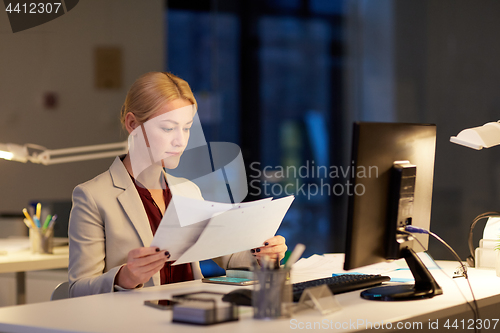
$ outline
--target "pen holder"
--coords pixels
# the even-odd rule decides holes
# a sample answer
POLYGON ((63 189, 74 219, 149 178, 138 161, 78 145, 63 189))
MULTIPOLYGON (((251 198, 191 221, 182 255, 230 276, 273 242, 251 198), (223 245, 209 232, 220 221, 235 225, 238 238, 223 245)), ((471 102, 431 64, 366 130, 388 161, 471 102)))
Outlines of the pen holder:
POLYGON ((32 253, 50 254, 54 253, 53 252, 53 230, 50 228, 45 230, 41 228, 29 228, 29 236, 31 247, 32 253))
POLYGON ((285 318, 291 316, 292 294, 292 287, 287 278, 291 270, 289 269, 260 269, 254 271, 254 278, 259 282, 254 285, 254 290, 252 298, 254 313, 254 318, 259 319, 266 319, 285 318))

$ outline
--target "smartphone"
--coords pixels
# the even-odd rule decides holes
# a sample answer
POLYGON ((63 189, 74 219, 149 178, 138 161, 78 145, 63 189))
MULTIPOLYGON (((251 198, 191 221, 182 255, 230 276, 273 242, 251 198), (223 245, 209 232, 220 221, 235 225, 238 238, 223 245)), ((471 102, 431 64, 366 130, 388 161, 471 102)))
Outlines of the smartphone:
POLYGON ((256 283, 256 281, 251 279, 246 278, 228 277, 212 277, 210 278, 204 278, 203 277, 202 282, 213 283, 225 284, 234 285, 238 285, 242 286, 251 285, 255 283, 256 283))
POLYGON ((177 301, 175 301, 167 299, 159 299, 157 300, 148 300, 144 301, 144 304, 155 308, 163 310, 167 310, 171 309, 173 305, 177 303, 177 301))

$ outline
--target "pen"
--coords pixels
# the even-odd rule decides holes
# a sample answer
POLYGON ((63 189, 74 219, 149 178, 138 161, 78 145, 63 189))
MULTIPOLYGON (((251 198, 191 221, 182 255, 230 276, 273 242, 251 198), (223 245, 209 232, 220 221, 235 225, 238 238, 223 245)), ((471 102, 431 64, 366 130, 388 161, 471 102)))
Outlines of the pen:
POLYGON ((54 225, 57 218, 57 214, 54 214, 52 217, 50 222, 48 226, 49 229, 52 229, 54 225))
POLYGON ((300 257, 304 251, 305 249, 305 245, 298 243, 295 247, 290 256, 285 264, 286 269, 287 268, 290 268, 300 257))
POLYGON ((267 270, 269 267, 269 257, 267 255, 263 255, 261 258, 260 264, 261 262, 261 267, 262 269, 267 270))
POLYGON ((22 210, 24 214, 25 215, 27 220, 28 220, 34 229, 36 226, 33 220, 29 214, 27 209, 26 208, 22 208, 24 209, 22 210))
POLYGON ((27 227, 31 229, 32 227, 32 226, 29 221, 28 219, 24 218, 23 221, 27 227))
POLYGON ((50 214, 46 217, 43 227, 43 229, 47 229, 48 226, 50 221, 51 221, 52 216, 50 214))
POLYGON ((280 267, 280 263, 279 254, 278 257, 275 259, 274 264, 274 269, 279 269, 280 267))
POLYGON ((37 228, 41 228, 41 224, 39 218, 37 216, 33 216, 33 219, 37 228))
POLYGON ((36 216, 38 219, 39 221, 41 218, 41 203, 38 203, 36 206, 36 216))

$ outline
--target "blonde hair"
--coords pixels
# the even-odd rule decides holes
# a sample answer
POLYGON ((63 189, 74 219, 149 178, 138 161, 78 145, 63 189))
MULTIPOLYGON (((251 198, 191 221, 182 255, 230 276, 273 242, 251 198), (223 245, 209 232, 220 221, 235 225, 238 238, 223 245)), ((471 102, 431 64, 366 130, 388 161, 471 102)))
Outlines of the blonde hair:
POLYGON ((189 101, 197 107, 197 103, 189 85, 186 81, 168 72, 150 72, 143 75, 136 80, 128 91, 125 101, 121 109, 120 119, 123 126, 125 123, 125 115, 130 112, 134 114, 138 122, 143 123, 152 117, 166 102, 178 99, 184 99, 189 101))

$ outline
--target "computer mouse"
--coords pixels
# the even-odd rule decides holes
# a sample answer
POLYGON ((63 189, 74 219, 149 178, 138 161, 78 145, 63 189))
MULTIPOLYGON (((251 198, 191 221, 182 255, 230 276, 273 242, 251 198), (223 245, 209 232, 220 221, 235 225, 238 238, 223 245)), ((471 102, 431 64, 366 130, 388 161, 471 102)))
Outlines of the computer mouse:
POLYGON ((240 288, 242 289, 237 289, 230 292, 223 296, 222 300, 224 301, 233 303, 237 305, 252 306, 252 292, 254 292, 250 289, 246 289, 240 288))

